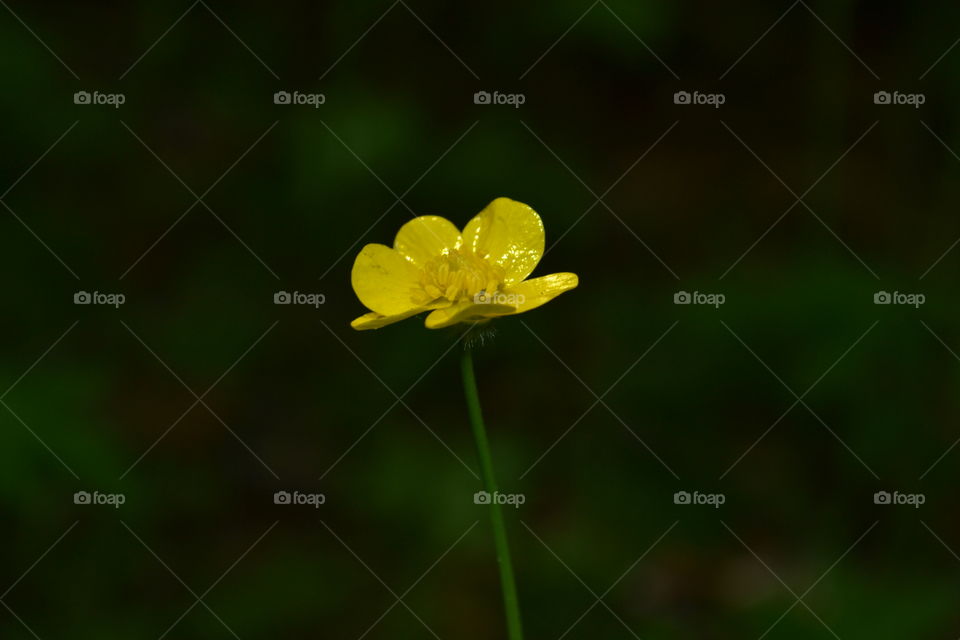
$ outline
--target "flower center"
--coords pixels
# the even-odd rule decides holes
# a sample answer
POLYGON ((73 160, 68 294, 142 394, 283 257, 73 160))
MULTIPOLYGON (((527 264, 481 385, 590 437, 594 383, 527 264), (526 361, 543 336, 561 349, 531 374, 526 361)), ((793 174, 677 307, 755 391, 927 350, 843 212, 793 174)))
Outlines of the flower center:
POLYGON ((413 297, 416 304, 427 304, 441 298, 454 302, 471 299, 482 292, 492 294, 498 290, 505 276, 503 268, 479 257, 464 248, 460 248, 449 251, 438 257, 431 260, 424 266, 418 287, 414 289, 413 297))

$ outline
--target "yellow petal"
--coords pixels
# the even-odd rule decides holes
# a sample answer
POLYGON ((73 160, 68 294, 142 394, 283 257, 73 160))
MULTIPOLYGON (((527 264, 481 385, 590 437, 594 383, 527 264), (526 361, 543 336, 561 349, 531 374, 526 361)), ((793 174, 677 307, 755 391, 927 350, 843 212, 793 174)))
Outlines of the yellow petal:
POLYGON ((367 244, 357 257, 353 267, 351 278, 354 291, 362 304, 371 310, 385 316, 401 314, 419 306, 411 300, 411 291, 419 283, 420 270, 393 249, 381 244, 367 244))
POLYGON ((364 330, 377 329, 403 320, 420 313, 437 309, 442 309, 451 306, 450 301, 442 300, 423 306, 417 307, 403 313, 388 316, 372 312, 359 317, 351 322, 351 327, 357 330, 364 330))
POLYGON ((466 225, 463 232, 463 243, 477 255, 503 267, 505 271, 505 285, 519 283, 531 273, 543 255, 545 239, 543 225, 539 215, 527 205, 505 198, 498 198, 492 202, 466 225))
POLYGON ((422 267, 430 260, 459 247, 461 242, 461 236, 459 230, 448 220, 439 216, 420 216, 409 221, 401 227, 396 236, 394 243, 394 249, 416 266, 422 267))
POLYGON ((403 320, 422 311, 423 309, 418 308, 405 313, 390 316, 386 316, 373 312, 364 315, 357 318, 351 322, 351 327, 357 330, 366 330, 377 329, 403 320))
POLYGON ((495 304, 475 303, 471 301, 465 301, 443 309, 435 310, 426 317, 425 326, 429 329, 439 329, 463 322, 475 322, 502 315, 508 315, 515 312, 515 307, 507 305, 495 304))
POLYGON ((573 273, 556 273, 520 282, 502 291, 499 295, 504 295, 503 299, 516 307, 515 313, 522 313, 538 307, 548 302, 557 296, 578 286, 578 276, 573 273))

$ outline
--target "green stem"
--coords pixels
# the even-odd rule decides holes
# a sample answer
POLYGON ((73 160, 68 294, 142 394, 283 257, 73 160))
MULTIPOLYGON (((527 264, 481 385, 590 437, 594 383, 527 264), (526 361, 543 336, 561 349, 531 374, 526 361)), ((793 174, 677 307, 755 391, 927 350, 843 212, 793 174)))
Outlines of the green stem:
POLYGON ((481 474, 485 489, 491 498, 489 505, 504 602, 509 640, 523 640, 518 598, 510 556, 505 526, 501 507, 494 499, 497 487, 474 374, 472 351, 470 347, 466 345, 461 362, 462 376, 468 411, 481 465, 481 474))

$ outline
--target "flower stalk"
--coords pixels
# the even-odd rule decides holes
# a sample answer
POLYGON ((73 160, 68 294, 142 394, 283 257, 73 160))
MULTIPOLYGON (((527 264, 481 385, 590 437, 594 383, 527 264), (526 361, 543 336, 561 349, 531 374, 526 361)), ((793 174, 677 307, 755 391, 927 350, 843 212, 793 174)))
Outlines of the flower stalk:
POLYGON ((494 497, 498 489, 496 481, 474 373, 472 348, 468 342, 464 349, 461 360, 461 367, 468 412, 480 462, 481 474, 485 489, 490 496, 489 507, 506 617, 508 636, 509 640, 523 640, 522 627, 517 593, 504 520, 501 508, 494 497))

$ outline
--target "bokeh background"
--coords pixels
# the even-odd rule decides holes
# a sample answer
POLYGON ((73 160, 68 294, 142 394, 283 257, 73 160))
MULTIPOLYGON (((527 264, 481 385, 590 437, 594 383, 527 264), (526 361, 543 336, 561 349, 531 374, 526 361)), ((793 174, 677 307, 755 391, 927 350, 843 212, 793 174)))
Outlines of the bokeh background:
POLYGON ((364 242, 388 242, 410 214, 442 214, 461 226, 494 197, 504 195, 531 204, 545 219, 549 249, 537 272, 576 271, 582 286, 531 314, 496 322, 497 335, 475 357, 501 488, 527 499, 507 516, 529 638, 955 638, 960 632, 960 533, 956 491, 960 333, 958 318, 960 114, 960 7, 954 4, 871 1, 721 3, 611 0, 542 3, 346 2, 4 2, 0 12, 0 76, 3 80, 0 237, 4 287, 0 486, 0 626, 3 638, 504 638, 498 579, 486 509, 473 504, 477 466, 457 372, 459 330, 427 332, 418 318, 376 332, 354 333, 347 323, 364 311, 348 286, 352 259, 364 242), (123 307, 73 305, 77 290, 125 294, 123 307), (322 508, 273 504, 280 490, 325 494, 322 508), (274 305, 276 291, 323 293, 323 307, 274 305), (76 491, 124 494, 123 507, 75 505, 76 491), (724 94, 721 108, 674 104, 676 91, 724 94), (722 307, 674 305, 677 291, 724 294, 722 307), (323 106, 275 105, 276 91, 323 93, 323 106), (76 91, 124 94, 122 107, 73 104, 76 91), (925 294, 921 307, 873 304, 877 291, 925 294), (720 508, 674 504, 678 490, 725 496, 720 508), (922 107, 874 104, 877 90, 925 96, 922 107), (924 495, 924 506, 875 505, 876 491, 924 495), (474 104, 477 91, 524 94, 523 106, 474 104))

